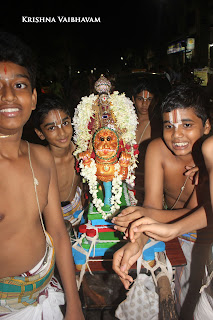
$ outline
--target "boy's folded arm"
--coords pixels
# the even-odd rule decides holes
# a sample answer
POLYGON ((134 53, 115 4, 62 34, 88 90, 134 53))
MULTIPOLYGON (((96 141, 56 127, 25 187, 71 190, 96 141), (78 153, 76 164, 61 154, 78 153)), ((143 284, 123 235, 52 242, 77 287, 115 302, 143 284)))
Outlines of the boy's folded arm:
POLYGON ((168 241, 176 237, 189 232, 200 229, 205 228, 207 225, 206 211, 204 207, 200 207, 193 212, 189 213, 189 211, 187 216, 181 219, 176 222, 170 224, 160 223, 156 220, 144 217, 132 223, 129 231, 130 239, 134 242, 135 237, 135 233, 139 233, 144 232, 150 237, 155 238, 153 239, 164 241, 168 241))
POLYGON ((186 208, 182 208, 175 210, 170 210, 158 209, 147 206, 146 205, 143 209, 143 216, 145 216, 155 220, 159 222, 166 223, 174 221, 184 216, 189 213, 190 209, 186 208))
POLYGON ((166 223, 177 220, 178 219, 187 214, 190 210, 186 208, 175 210, 168 210, 158 209, 146 206, 147 207, 130 207, 122 211, 120 215, 118 216, 113 218, 112 221, 115 224, 114 228, 122 232, 125 232, 128 227, 135 221, 143 217, 148 217, 155 220, 159 222, 166 223), (125 211, 125 212, 123 216, 122 212, 125 211), (126 213, 127 211, 128 213, 127 215, 126 213))

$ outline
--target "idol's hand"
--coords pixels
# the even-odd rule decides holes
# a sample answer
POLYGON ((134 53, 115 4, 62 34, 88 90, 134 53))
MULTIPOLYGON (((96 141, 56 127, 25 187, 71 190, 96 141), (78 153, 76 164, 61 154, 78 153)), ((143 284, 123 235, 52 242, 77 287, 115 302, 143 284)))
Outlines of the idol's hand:
POLYGON ((89 166, 90 166, 91 160, 91 153, 90 155, 89 151, 83 151, 85 152, 81 152, 79 155, 79 161, 82 159, 84 165, 89 166))
POLYGON ((119 160, 120 165, 124 167, 128 167, 129 163, 130 163, 131 155, 125 152, 122 152, 119 160))

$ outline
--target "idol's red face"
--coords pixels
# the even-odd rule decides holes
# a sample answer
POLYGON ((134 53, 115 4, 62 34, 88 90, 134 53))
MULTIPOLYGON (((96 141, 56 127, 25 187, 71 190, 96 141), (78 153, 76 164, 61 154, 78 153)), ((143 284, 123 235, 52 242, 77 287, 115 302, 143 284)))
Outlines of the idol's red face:
POLYGON ((201 119, 197 117, 195 113, 193 108, 188 108, 186 109, 176 109, 172 111, 163 114, 163 119, 164 127, 163 132, 164 140, 169 149, 176 155, 181 156, 186 155, 191 153, 194 143, 204 135, 209 133, 210 129, 210 124, 208 120, 206 122, 204 126, 201 119))
POLYGON ((14 63, 10 62, 0 62, 0 133, 6 134, 5 133, 9 134, 22 128, 29 118, 32 110, 34 110, 36 106, 37 98, 36 90, 35 89, 32 91, 29 75, 27 69, 14 63))
POLYGON ((112 131, 108 129, 101 129, 96 135, 94 141, 94 149, 96 156, 106 160, 114 157, 115 156, 116 156, 118 149, 118 139, 115 133, 112 131))

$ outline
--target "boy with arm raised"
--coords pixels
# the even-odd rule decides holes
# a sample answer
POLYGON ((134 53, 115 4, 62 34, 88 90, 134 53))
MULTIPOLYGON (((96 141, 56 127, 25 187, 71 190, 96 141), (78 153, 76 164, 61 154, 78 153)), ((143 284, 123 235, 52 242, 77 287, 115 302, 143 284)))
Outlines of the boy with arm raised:
MULTIPOLYGON (((131 207, 124 210, 118 217, 114 218, 116 228, 123 231, 135 220, 145 216, 151 217, 160 222, 169 222, 174 221, 194 210, 198 207, 209 202, 208 183, 205 179, 196 186, 188 176, 185 176, 186 170, 195 166, 202 166, 202 159, 194 160, 193 154, 200 153, 200 141, 203 136, 209 133, 210 129, 210 125, 206 111, 206 99, 201 88, 197 86, 182 85, 177 88, 168 94, 162 105, 163 121, 164 126, 163 131, 163 139, 157 139, 151 142, 147 150, 145 162, 145 198, 143 207, 131 207), (171 210, 162 210, 164 201, 164 207, 171 210)), ((185 254, 188 255, 188 265, 184 270, 186 271, 185 280, 181 279, 179 286, 185 290, 178 298, 179 305, 183 305, 187 294, 188 286, 183 283, 189 282, 190 270, 191 251, 196 252, 199 245, 195 244, 198 233, 194 232, 189 235, 184 235, 185 240, 180 240, 185 254)), ((123 275, 125 279, 127 271, 123 266, 124 261, 126 266, 131 252, 121 252, 116 252, 114 258, 114 270, 120 272, 125 269, 123 275)), ((204 208, 201 209, 201 215, 206 220, 206 213, 204 208)), ((206 246, 203 244, 201 252, 204 253, 206 246)), ((193 312, 187 308, 190 313, 190 317, 193 312)), ((141 240, 145 235, 140 235, 141 240)), ((138 248, 138 243, 133 244, 138 248)), ((132 223, 136 226, 138 222, 132 223)), ((208 242, 210 239, 204 239, 208 242)), ((177 279, 182 277, 176 276, 177 279)))

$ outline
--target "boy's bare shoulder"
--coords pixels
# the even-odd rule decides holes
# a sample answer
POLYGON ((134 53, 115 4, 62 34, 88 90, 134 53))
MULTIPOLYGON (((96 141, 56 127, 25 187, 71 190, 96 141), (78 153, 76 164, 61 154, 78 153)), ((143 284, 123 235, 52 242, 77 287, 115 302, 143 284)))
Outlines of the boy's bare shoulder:
POLYGON ((202 151, 205 162, 207 169, 212 171, 213 167, 213 162, 212 158, 213 152, 213 136, 208 137, 203 143, 202 146, 202 151))
POLYGON ((35 158, 38 163, 42 164, 48 167, 54 162, 51 152, 45 147, 41 145, 37 144, 34 144, 30 143, 30 147, 31 155, 35 158))
POLYGON ((165 145, 164 140, 163 142, 162 138, 157 138, 153 140, 149 143, 148 148, 149 152, 158 152, 162 153, 165 149, 166 152, 167 148, 165 145))
POLYGON ((154 163, 162 166, 163 167, 169 163, 171 162, 173 157, 171 152, 167 147, 164 142, 162 138, 156 138, 150 142, 147 149, 146 154, 147 163, 154 164, 154 163))
POLYGON ((211 136, 209 137, 203 142, 202 147, 202 152, 205 154, 203 155, 210 153, 211 153, 212 156, 213 146, 213 136, 211 136))

